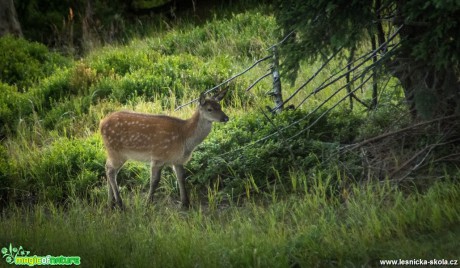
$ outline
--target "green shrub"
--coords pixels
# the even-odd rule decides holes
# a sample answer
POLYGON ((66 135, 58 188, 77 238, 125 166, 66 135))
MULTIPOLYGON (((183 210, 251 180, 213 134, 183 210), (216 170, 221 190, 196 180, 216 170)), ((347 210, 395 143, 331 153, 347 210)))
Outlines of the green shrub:
MULTIPOLYGON (((62 204, 71 199, 77 198, 82 199, 92 199, 94 193, 100 192, 106 186, 105 173, 105 154, 100 136, 95 135, 85 139, 59 138, 46 147, 33 149, 14 161, 6 157, 0 160, 0 198, 12 202, 43 202, 50 201, 57 204, 62 204)), ((119 186, 124 189, 129 190, 140 185, 148 184, 149 168, 143 163, 130 162, 125 165, 118 175, 119 186)), ((6 155, 6 150, 0 146, 0 156, 6 155)))
MULTIPOLYGON (((15 176, 13 185, 18 189, 33 196, 39 201, 51 201, 59 203, 71 197, 83 198, 88 197, 90 189, 102 183, 101 177, 104 177, 104 169, 105 157, 102 148, 101 141, 96 135, 87 139, 74 139, 60 138, 44 149, 39 150, 35 150, 17 160, 13 165, 15 176)), ((16 200, 20 200, 24 198, 19 194, 13 198, 16 200)))
POLYGON ((70 83, 71 73, 70 69, 61 69, 50 76, 42 80, 42 81, 37 87, 32 89, 30 93, 34 98, 39 110, 42 112, 49 110, 52 106, 52 104, 58 101, 64 97, 69 95, 71 91, 70 83))
POLYGON ((359 118, 339 112, 330 114, 322 118, 307 131, 292 139, 297 134, 318 118, 322 111, 315 113, 304 119, 308 112, 298 110, 294 111, 287 110, 269 120, 257 113, 248 114, 241 118, 232 118, 226 125, 216 125, 213 132, 195 152, 188 166, 192 176, 192 182, 200 184, 207 184, 219 177, 223 178, 224 185, 229 192, 233 188, 241 189, 244 184, 243 179, 249 175, 253 177, 257 185, 266 185, 267 181, 271 182, 278 177, 278 171, 285 173, 284 179, 288 177, 288 171, 292 169, 301 170, 308 174, 308 170, 319 169, 332 176, 337 176, 337 162, 340 156, 336 153, 340 142, 348 142, 358 134, 358 127, 361 122, 359 118), (280 134, 253 145, 250 144, 278 131, 280 134), (300 122, 284 130, 280 130, 299 119, 300 122))
POLYGON ((400 110, 402 108, 395 105, 387 104, 382 104, 378 109, 371 111, 368 115, 364 120, 365 122, 359 131, 361 139, 363 139, 371 137, 376 136, 382 133, 392 131, 406 126, 410 123, 411 119, 408 112, 400 110))
POLYGON ((77 118, 86 116, 91 104, 91 100, 90 96, 82 96, 80 97, 74 97, 68 100, 64 100, 57 102, 53 104, 51 109, 45 114, 43 122, 45 127, 51 130, 55 130, 62 131, 68 128, 72 127, 72 124, 77 118))
POLYGON ((92 85, 90 90, 92 93, 91 95, 93 100, 100 100, 108 98, 112 95, 114 89, 120 86, 119 78, 114 76, 110 76, 102 77, 101 78, 98 82, 92 85))
POLYGON ((206 62, 200 58, 189 54, 159 56, 158 54, 150 52, 144 52, 121 49, 113 50, 114 49, 105 51, 99 55, 93 55, 91 60, 88 62, 88 66, 102 76, 101 78, 91 85, 90 91, 99 98, 110 98, 124 104, 137 97, 141 97, 145 100, 151 100, 159 96, 165 99, 172 94, 179 100, 187 93, 189 94, 194 91, 197 93, 212 87, 228 77, 230 75, 231 63, 228 58, 219 57, 206 62))
POLYGON ((134 44, 130 46, 120 47, 110 47, 98 50, 94 53, 88 56, 88 67, 92 68, 98 73, 106 76, 116 74, 122 76, 128 73, 141 69, 147 69, 158 59, 159 55, 154 51, 150 51, 144 48, 133 48, 134 44))
POLYGON ((90 93, 90 89, 92 85, 98 82, 99 78, 97 71, 88 66, 82 61, 77 63, 70 74, 70 78, 69 82, 72 94, 79 95, 87 95, 90 93))
POLYGON ((56 53, 50 52, 48 51, 47 47, 42 44, 26 41, 26 40, 9 36, 0 37, 0 58, 2 59, 0 62, 0 81, 12 85, 16 85, 21 92, 25 91, 39 80, 53 73, 57 67, 67 66, 70 61, 56 53))
POLYGON ((80 98, 85 97, 93 99, 92 92, 93 85, 97 84, 100 80, 96 73, 96 71, 87 66, 83 63, 80 62, 70 68, 58 69, 51 75, 41 80, 42 81, 29 92, 35 103, 39 112, 46 114, 49 110, 54 109, 58 102, 66 103, 72 97, 80 98))
POLYGON ((0 138, 3 137, 9 133, 14 133, 16 129, 17 124, 20 119, 30 114, 32 111, 33 104, 26 94, 20 93, 17 91, 17 87, 8 85, 0 82, 0 138))

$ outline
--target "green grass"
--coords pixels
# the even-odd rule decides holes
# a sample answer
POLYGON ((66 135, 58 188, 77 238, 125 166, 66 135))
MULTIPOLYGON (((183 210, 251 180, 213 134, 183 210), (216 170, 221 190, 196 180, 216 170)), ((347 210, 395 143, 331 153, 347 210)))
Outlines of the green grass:
MULTIPOLYGON (((265 267, 370 266, 377 266, 379 259, 442 259, 454 259, 459 257, 460 251, 456 245, 460 232, 460 188, 456 182, 438 182, 426 192, 406 195, 387 182, 356 185, 346 193, 331 196, 323 178, 318 178, 314 186, 301 188, 295 194, 280 196, 275 192, 266 192, 275 199, 271 202, 251 197, 240 204, 232 203, 221 203, 217 209, 204 205, 195 204, 191 210, 181 211, 169 201, 162 199, 152 207, 144 206, 144 194, 138 192, 130 193, 126 211, 110 211, 103 205, 75 199, 64 207, 48 203, 31 208, 13 207, 3 213, 0 225, 0 246, 7 246, 10 242, 38 255, 54 255, 81 256, 82 266, 88 267, 265 267)), ((303 186, 307 180, 316 180, 302 175, 291 175, 303 186)))

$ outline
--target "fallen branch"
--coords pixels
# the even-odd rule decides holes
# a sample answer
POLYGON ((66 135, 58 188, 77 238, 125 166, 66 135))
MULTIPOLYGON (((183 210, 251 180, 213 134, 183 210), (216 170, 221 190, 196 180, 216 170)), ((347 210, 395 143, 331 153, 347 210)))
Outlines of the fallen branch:
POLYGON ((401 181, 408 176, 420 166, 425 160, 432 150, 437 145, 431 145, 426 147, 414 154, 411 158, 406 161, 399 167, 390 173, 389 177, 391 178, 394 176, 406 167, 417 158, 426 151, 428 151, 427 152, 420 162, 418 163, 408 171, 405 175, 398 179, 398 181, 401 181))
POLYGON ((381 135, 362 141, 356 144, 349 145, 350 150, 353 150, 369 143, 375 142, 384 138, 402 133, 410 130, 414 128, 445 120, 456 118, 460 118, 460 115, 449 115, 451 116, 447 116, 423 122, 418 123, 408 127, 391 132, 385 133, 381 135))

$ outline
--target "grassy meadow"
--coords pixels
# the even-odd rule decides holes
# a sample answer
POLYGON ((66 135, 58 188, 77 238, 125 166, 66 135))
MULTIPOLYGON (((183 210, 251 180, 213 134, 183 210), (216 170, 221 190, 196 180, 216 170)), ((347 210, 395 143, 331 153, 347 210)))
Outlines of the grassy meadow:
MULTIPOLYGON (((276 116, 269 113, 266 106, 273 107, 273 101, 269 95, 272 85, 270 78, 264 79, 248 92, 244 90, 269 70, 271 62, 265 61, 229 84, 230 92, 223 103, 223 109, 231 119, 227 124, 214 124, 211 134, 197 149, 187 167, 187 182, 192 208, 186 211, 179 208, 179 190, 171 169, 164 170, 155 206, 145 205, 149 180, 148 164, 128 162, 118 176, 122 197, 128 207, 124 212, 107 208, 107 189, 104 172, 105 154, 98 129, 99 121, 108 113, 119 110, 130 110, 188 118, 193 113, 196 103, 175 111, 176 107, 198 97, 200 92, 213 87, 270 54, 269 46, 278 42, 276 21, 268 7, 261 6, 243 10, 220 10, 221 14, 199 22, 187 17, 150 27, 147 36, 134 38, 129 42, 98 47, 77 59, 55 53, 42 45, 6 37, 0 39, 3 61, 0 88, 0 247, 21 246, 33 255, 81 256, 81 267, 374 267, 383 259, 460 259, 460 188, 458 167, 429 163, 430 178, 397 180, 387 175, 380 177, 363 168, 362 152, 339 153, 343 146, 389 131, 400 129, 411 121, 402 105, 402 93, 395 80, 381 81, 386 87, 380 98, 383 103, 372 113, 357 104, 351 112, 346 101, 326 115, 319 117, 346 94, 341 92, 319 109, 315 109, 344 83, 339 82, 310 97, 299 109, 286 111, 276 116), (296 134, 317 120, 315 124, 300 135, 296 134), (300 123, 284 129, 296 120, 300 123)), ((311 90, 343 65, 345 60, 336 59, 308 86, 290 101, 297 106, 311 90)), ((302 66, 298 81, 292 84, 283 81, 283 95, 288 96, 321 66, 321 61, 302 66)), ((370 86, 356 93, 365 101, 370 101, 370 86)), ((399 151, 389 149, 388 155, 402 166, 405 159, 397 159, 399 151)), ((0 267, 8 266, 3 258, 0 267)), ((426 139, 436 139, 428 134, 426 139)))

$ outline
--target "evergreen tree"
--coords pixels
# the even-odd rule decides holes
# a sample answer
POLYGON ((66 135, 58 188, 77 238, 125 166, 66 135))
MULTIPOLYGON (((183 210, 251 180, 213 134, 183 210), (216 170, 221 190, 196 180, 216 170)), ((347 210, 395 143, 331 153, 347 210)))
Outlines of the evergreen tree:
POLYGON ((284 69, 291 81, 296 79, 300 60, 315 61, 319 55, 330 55, 342 48, 350 50, 364 43, 370 44, 372 40, 376 41, 376 47, 381 48, 378 52, 382 69, 387 74, 398 78, 404 90, 406 98, 414 117, 426 119, 455 114, 460 114, 460 19, 460 0, 408 0, 404 1, 386 0, 356 0, 352 1, 340 0, 275 0, 275 14, 283 35, 293 32, 282 52, 285 56, 284 69), (389 34, 399 28, 397 38, 398 46, 391 50, 386 44, 389 34))

